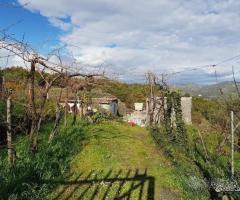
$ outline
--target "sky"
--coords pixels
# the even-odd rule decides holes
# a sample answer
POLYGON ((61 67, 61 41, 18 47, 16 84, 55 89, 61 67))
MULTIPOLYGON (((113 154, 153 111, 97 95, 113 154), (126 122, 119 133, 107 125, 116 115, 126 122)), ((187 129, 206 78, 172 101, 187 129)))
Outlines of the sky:
MULTIPOLYGON (((240 55, 240 0, 128 0, 60 0, 56 1, 46 0, 20 0, 14 1, 0 0, 0 29, 10 26, 8 32, 18 38, 24 37, 26 41, 44 55, 58 47, 65 46, 64 53, 72 56, 82 65, 82 69, 102 66, 109 76, 127 82, 144 82, 144 73, 151 71, 157 74, 171 74, 165 77, 172 83, 180 84, 192 83, 205 84, 232 79, 231 71, 234 64, 236 76, 240 75, 240 57, 234 57, 240 55), (200 69, 173 74, 175 72, 196 68, 200 69), (207 65, 212 65, 221 63, 215 67, 200 67, 207 65), (29 3, 22 8, 17 5, 23 5, 27 2, 29 3), (216 71, 218 76, 216 81, 216 71)), ((19 58, 12 58, 8 65, 18 65, 19 58)), ((0 60, 1 65, 4 61, 0 60)))

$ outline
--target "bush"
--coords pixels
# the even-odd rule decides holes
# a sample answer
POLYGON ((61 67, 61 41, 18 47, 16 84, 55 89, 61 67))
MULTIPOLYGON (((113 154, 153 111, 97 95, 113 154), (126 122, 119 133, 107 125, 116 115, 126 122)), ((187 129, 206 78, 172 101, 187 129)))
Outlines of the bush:
POLYGON ((91 117, 92 123, 98 123, 111 119, 111 115, 109 113, 103 112, 98 112, 94 113, 91 117))

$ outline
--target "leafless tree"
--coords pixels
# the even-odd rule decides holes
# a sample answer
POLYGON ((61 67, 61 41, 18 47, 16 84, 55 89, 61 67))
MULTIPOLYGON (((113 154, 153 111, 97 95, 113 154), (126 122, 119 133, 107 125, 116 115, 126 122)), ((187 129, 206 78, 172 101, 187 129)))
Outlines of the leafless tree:
POLYGON ((163 79, 159 79, 156 74, 152 73, 153 72, 148 72, 146 75, 147 85, 148 83, 149 89, 149 95, 147 99, 146 105, 147 109, 147 122, 150 126, 159 124, 162 122, 163 122, 164 115, 165 93, 168 89, 167 85, 163 78, 165 78, 162 76, 161 78, 163 79))
POLYGON ((26 42, 17 40, 8 35, 4 33, 0 40, 0 49, 3 49, 8 52, 12 55, 20 57, 24 62, 29 69, 28 80, 28 88, 29 92, 28 97, 28 111, 31 122, 30 138, 31 144, 31 150, 34 154, 37 150, 38 138, 38 134, 40 129, 45 107, 48 97, 48 93, 55 81, 63 77, 67 80, 71 78, 77 77, 90 78, 104 75, 97 73, 88 74, 77 72, 72 72, 71 65, 65 67, 62 63, 59 55, 55 55, 59 59, 59 63, 55 63, 50 60, 52 55, 45 57, 41 55, 28 44, 26 42), (40 74, 41 78, 42 78, 40 103, 36 103, 40 101, 36 97, 36 74, 40 74), (49 73, 45 73, 46 69, 49 73), (51 73, 51 76, 48 74, 51 73))

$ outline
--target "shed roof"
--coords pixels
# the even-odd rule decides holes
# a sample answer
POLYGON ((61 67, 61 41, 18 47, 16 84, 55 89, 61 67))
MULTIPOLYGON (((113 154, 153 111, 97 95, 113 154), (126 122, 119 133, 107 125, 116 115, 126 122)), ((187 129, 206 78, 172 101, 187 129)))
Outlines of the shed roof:
POLYGON ((96 98, 92 98, 92 102, 94 103, 107 104, 114 102, 118 102, 118 98, 113 96, 111 97, 106 97, 96 98))

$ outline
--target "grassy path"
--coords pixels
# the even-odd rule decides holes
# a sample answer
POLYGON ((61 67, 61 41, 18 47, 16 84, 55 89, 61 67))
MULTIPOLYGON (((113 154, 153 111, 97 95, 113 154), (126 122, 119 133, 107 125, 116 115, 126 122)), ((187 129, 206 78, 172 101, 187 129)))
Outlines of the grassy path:
POLYGON ((157 148, 149 132, 145 129, 137 127, 132 127, 128 125, 116 122, 106 122, 101 124, 90 126, 86 129, 89 139, 84 145, 83 150, 75 156, 71 163, 71 169, 65 180, 60 186, 56 188, 50 199, 84 199, 89 200, 94 199, 98 200, 103 199, 171 199, 178 199, 182 196, 183 190, 176 180, 175 174, 175 170, 167 159, 163 155, 161 151, 157 148))

